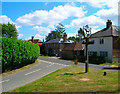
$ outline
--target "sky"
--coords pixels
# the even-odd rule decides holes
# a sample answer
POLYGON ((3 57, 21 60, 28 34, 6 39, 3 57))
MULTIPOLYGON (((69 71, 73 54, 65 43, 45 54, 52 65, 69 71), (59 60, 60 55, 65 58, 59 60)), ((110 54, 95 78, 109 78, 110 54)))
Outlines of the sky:
POLYGON ((64 0, 64 2, 62 2, 59 0, 57 2, 48 0, 50 1, 45 0, 45 1, 36 0, 32 1, 34 0, 25 1, 27 0, 21 1, 9 0, 2 0, 2 3, 0 4, 2 9, 2 13, 0 16, 0 23, 7 23, 9 22, 15 24, 17 29, 18 35, 18 39, 27 40, 31 38, 31 36, 33 36, 37 39, 43 40, 48 34, 51 31, 55 30, 56 26, 60 23, 64 25, 66 33, 67 33, 67 37, 74 36, 76 36, 77 32, 81 26, 82 29, 84 27, 82 26, 88 25, 92 28, 90 32, 94 33, 106 27, 106 22, 108 19, 112 21, 113 25, 119 26, 118 25, 118 1, 120 0, 73 0, 64 0))

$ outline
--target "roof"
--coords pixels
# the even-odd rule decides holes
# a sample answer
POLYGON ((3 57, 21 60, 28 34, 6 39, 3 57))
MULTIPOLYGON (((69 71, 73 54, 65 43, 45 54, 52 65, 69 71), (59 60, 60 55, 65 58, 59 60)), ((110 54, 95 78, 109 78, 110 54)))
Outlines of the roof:
POLYGON ((72 43, 66 46, 64 46, 63 51, 71 51, 69 50, 74 51, 83 50, 82 44, 79 42, 75 42, 73 43, 72 43))
MULTIPOLYGON (((50 41, 46 42, 47 43, 64 43, 63 38, 55 38, 57 39, 48 40, 50 41)), ((73 41, 71 40, 67 40, 66 44, 67 43, 73 43, 73 41)))
POLYGON ((34 39, 34 41, 32 42, 32 39, 28 40, 28 41, 39 45, 42 45, 43 42, 39 39, 34 39))
POLYGON ((91 35, 91 38, 97 37, 101 37, 114 36, 120 36, 120 27, 116 26, 112 26, 114 25, 110 26, 109 28, 105 28, 91 35))

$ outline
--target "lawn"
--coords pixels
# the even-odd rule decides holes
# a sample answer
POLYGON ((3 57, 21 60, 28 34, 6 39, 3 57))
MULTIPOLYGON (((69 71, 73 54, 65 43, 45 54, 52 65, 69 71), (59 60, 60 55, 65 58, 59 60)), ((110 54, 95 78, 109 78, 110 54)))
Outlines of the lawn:
POLYGON ((104 70, 94 69, 90 68, 89 73, 84 73, 84 69, 83 67, 73 66, 68 66, 70 67, 65 67, 54 72, 39 79, 33 82, 21 87, 15 89, 8 92, 118 92, 118 72, 109 71, 105 71, 107 72, 107 75, 105 76, 103 76, 104 70))
POLYGON ((110 63, 107 62, 99 65, 108 66, 110 66, 113 67, 111 66, 115 67, 119 67, 120 65, 120 63, 116 62, 110 63))

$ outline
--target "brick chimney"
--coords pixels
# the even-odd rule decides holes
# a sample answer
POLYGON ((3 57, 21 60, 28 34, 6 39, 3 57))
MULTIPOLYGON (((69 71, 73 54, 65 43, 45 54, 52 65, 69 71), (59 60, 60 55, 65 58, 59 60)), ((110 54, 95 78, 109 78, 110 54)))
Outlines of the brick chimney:
POLYGON ((67 34, 65 32, 63 38, 64 42, 67 42, 67 34))
POLYGON ((32 42, 34 42, 34 36, 32 36, 32 42))
POLYGON ((112 24, 111 20, 107 20, 106 24, 106 28, 110 28, 108 27, 112 26, 112 24))

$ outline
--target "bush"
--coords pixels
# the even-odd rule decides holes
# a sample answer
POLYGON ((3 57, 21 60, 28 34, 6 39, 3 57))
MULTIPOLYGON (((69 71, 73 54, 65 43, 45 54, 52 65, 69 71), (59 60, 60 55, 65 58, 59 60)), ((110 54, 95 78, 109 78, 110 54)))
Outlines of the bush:
MULTIPOLYGON (((106 58, 102 56, 89 56, 89 63, 94 64, 101 64, 106 62, 106 58)), ((79 58, 78 56, 78 61, 81 62, 85 62, 86 61, 86 57, 84 56, 80 56, 79 58)))
POLYGON ((2 71, 4 72, 6 70, 12 70, 16 68, 22 67, 22 66, 35 62, 35 61, 38 57, 40 53, 40 49, 38 45, 36 44, 25 41, 13 39, 3 37, 2 40, 2 71))
POLYGON ((90 56, 89 59, 89 63, 96 64, 102 64, 106 62, 106 58, 103 56, 90 56))

